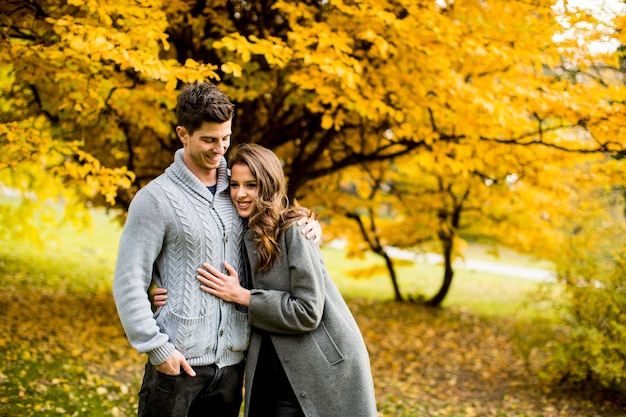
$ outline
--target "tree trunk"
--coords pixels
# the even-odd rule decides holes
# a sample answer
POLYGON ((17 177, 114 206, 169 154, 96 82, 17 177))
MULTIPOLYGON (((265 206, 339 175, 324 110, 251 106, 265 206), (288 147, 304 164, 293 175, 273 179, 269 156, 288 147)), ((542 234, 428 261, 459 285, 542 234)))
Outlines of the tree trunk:
POLYGON ((454 273, 452 266, 453 240, 452 238, 447 237, 442 240, 444 263, 444 275, 442 284, 438 292, 429 300, 425 302, 426 305, 436 307, 438 308, 447 295, 451 285, 454 273))
POLYGON ((389 256, 386 251, 382 250, 379 253, 384 259, 391 279, 394 291, 394 297, 395 301, 404 301, 400 291, 399 286, 392 259, 389 256))
POLYGON ((370 218, 371 236, 368 232, 360 216, 354 213, 345 213, 345 217, 355 220, 358 225, 362 235, 372 251, 383 258, 389 273, 394 291, 394 297, 395 301, 404 301, 399 288, 397 277, 392 260, 377 237, 376 232, 376 228, 374 220, 374 213, 370 211, 370 218))

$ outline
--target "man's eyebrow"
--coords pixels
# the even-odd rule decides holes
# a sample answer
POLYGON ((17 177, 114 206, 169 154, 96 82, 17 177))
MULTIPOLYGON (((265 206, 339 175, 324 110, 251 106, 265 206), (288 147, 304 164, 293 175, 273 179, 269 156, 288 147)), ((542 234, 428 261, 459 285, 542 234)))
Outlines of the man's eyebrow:
POLYGON ((220 138, 216 136, 210 135, 201 135, 200 138, 205 139, 205 138, 216 139, 221 139, 226 138, 232 136, 232 132, 220 138))

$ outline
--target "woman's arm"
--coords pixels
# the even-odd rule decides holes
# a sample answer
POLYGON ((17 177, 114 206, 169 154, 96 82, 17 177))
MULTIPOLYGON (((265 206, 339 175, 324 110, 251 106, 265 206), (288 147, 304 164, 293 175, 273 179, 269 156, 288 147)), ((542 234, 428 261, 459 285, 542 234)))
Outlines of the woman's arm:
MULTIPOLYGON (((196 277, 201 284, 200 289, 222 299, 225 301, 237 303, 246 306, 249 304, 249 291, 239 285, 238 274, 236 270, 225 261, 226 270, 229 271, 229 275, 223 274, 208 264, 204 263, 203 265, 205 269, 201 268, 197 269, 198 274, 196 277)), ((165 305, 168 298, 166 288, 156 287, 152 294, 152 299, 154 307, 160 307, 165 305)))
POLYGON ((275 263, 271 271, 268 271, 262 288, 256 287, 251 290, 251 297, 248 311, 250 323, 254 326, 267 331, 285 334, 296 334, 309 332, 314 330, 318 327, 323 315, 326 291, 324 283, 324 268, 320 260, 319 247, 311 241, 306 239, 299 231, 299 227, 293 226, 284 232, 281 245, 285 258, 275 263), (277 282, 276 286, 272 286, 272 282, 277 282))
MULTIPOLYGON (((321 225, 314 215, 310 217, 303 217, 297 221, 297 225, 301 227, 300 232, 308 239, 319 245, 322 240, 322 232, 321 225)), ((221 274, 213 268, 209 266, 213 272, 208 272, 202 269, 198 270, 199 274, 198 279, 202 284, 201 289, 223 299, 219 294, 208 291, 211 287, 211 279, 216 283, 221 274)), ((165 306, 168 298, 166 288, 156 287, 152 296, 152 303, 154 307, 160 307, 165 306)), ((246 306, 247 304, 238 303, 246 306)), ((222 292, 218 292, 225 296, 222 292)))
POLYGON ((248 307, 250 323, 261 329, 282 334, 297 334, 313 331, 318 327, 323 315, 325 298, 324 276, 324 268, 317 245, 300 233, 300 227, 291 227, 285 231, 286 243, 288 247, 286 251, 288 259, 284 260, 284 265, 278 262, 273 266, 274 273, 283 274, 276 269, 283 268, 289 282, 290 291, 268 288, 255 288, 251 290, 241 287, 237 271, 230 264, 224 263, 228 274, 224 274, 206 263, 198 271, 196 278, 200 281, 202 290, 226 301, 236 303, 248 307))

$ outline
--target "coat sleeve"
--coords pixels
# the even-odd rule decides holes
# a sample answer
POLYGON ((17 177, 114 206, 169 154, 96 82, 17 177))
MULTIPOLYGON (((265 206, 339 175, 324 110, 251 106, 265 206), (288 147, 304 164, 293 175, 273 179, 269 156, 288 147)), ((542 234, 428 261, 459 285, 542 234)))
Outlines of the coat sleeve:
POLYGON ((285 231, 283 252, 285 256, 274 264, 271 270, 267 273, 269 277, 268 281, 280 282, 282 287, 290 290, 266 289, 252 289, 249 310, 249 316, 250 324, 260 329, 271 332, 286 334, 299 334, 313 331, 319 326, 324 312, 325 292, 323 269, 323 264, 320 260, 321 255, 316 244, 306 239, 300 232, 298 227, 294 225, 285 231))
POLYGON ((131 345, 141 353, 149 353, 150 361, 155 365, 164 362, 174 350, 174 346, 170 343, 167 335, 161 332, 153 316, 151 305, 148 295, 148 289, 152 281, 154 264, 161 250, 165 233, 163 222, 163 216, 159 213, 157 201, 145 190, 141 190, 134 198, 129 208, 128 215, 120 240, 113 284, 113 294, 119 317, 131 345))

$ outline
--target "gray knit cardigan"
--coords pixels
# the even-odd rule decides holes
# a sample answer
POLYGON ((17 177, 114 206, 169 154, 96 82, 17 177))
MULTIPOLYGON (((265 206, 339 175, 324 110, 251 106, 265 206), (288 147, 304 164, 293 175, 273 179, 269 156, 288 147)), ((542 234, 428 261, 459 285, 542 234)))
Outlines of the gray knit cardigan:
POLYGON ((242 362, 249 342, 249 329, 247 313, 238 311, 235 304, 225 302, 199 289, 196 270, 205 261, 224 272, 224 259, 239 271, 243 271, 241 249, 243 230, 242 222, 231 202, 228 191, 229 177, 224 158, 218 170, 217 191, 215 197, 184 164, 182 148, 175 155, 175 160, 164 173, 139 191, 132 201, 121 237, 113 285, 113 294, 120 319, 130 343, 141 353, 147 353, 151 363, 155 365, 164 362, 176 347, 192 366, 215 364, 220 368, 242 362), (169 297, 166 305, 153 315, 147 291, 153 279, 159 287, 167 288, 169 297))

